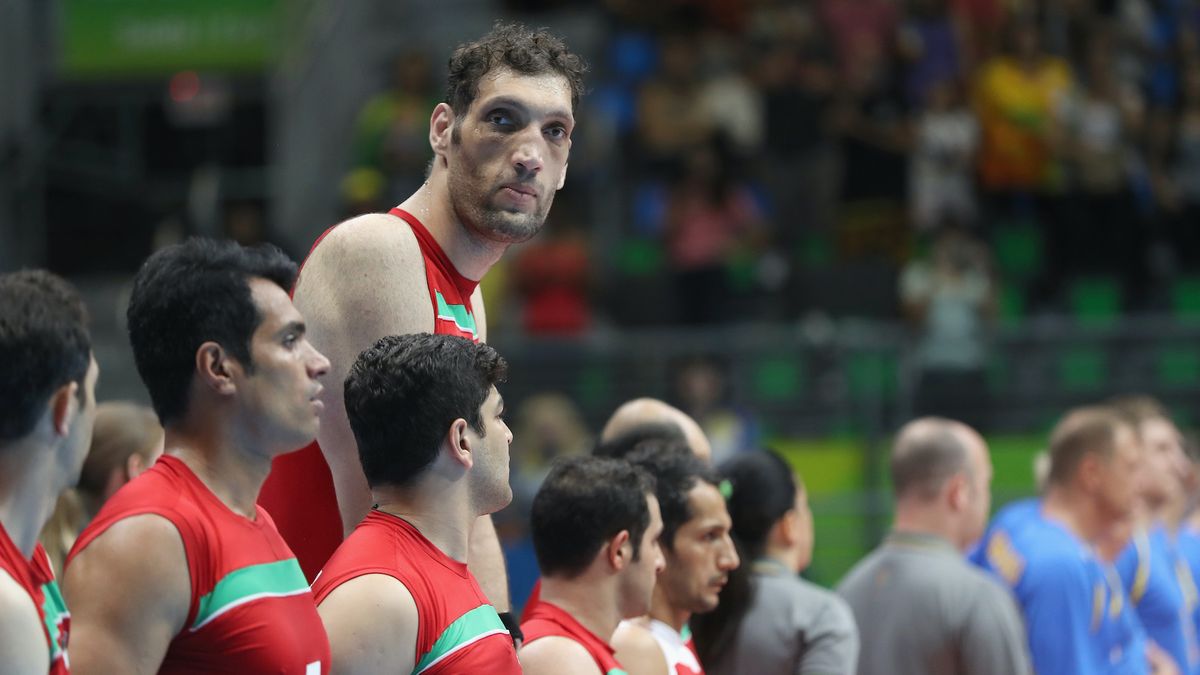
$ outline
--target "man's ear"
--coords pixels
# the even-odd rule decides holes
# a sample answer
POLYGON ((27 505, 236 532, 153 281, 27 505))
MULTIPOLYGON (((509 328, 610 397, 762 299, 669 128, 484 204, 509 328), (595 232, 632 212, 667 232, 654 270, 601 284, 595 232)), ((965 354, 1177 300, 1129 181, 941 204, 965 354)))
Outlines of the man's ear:
POLYGON ((633 552, 633 547, 628 530, 622 530, 611 539, 606 546, 605 550, 609 565, 614 569, 618 571, 622 570, 632 562, 633 552))
POLYGON ((964 511, 968 507, 970 500, 970 488, 966 476, 960 473, 951 476, 947 482, 947 503, 956 511, 964 511))
POLYGON ((447 446, 451 458, 465 469, 470 469, 473 465, 473 451, 472 442, 467 432, 469 425, 465 419, 459 418, 452 423, 447 435, 447 446))
POLYGON ((772 531, 768 533, 768 541, 773 537, 777 537, 779 542, 785 546, 789 547, 795 544, 799 539, 799 514, 794 508, 786 511, 782 518, 772 527, 772 531))
POLYGON ((50 408, 53 429, 58 436, 65 437, 69 435, 71 426, 77 413, 79 404, 78 398, 79 382, 72 381, 59 387, 51 397, 50 408))
POLYGON ((220 395, 231 395, 236 393, 236 384, 233 378, 235 372, 241 372, 241 366, 229 356, 222 346, 215 342, 209 341, 202 344, 197 350, 195 358, 196 375, 200 382, 211 388, 220 395))
POLYGON ((442 102, 435 107, 431 115, 429 131, 430 146, 436 155, 443 156, 448 152, 452 139, 452 131, 455 119, 455 113, 448 103, 442 102))

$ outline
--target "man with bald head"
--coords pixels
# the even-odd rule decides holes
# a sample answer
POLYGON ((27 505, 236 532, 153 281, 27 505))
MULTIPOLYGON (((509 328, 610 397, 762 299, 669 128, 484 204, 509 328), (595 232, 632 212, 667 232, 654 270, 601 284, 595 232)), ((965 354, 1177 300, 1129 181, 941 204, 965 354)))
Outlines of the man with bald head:
POLYGON ((962 554, 981 536, 988 515, 992 467, 986 444, 979 434, 962 423, 940 418, 922 418, 905 425, 897 436, 891 456, 891 476, 895 497, 895 519, 892 531, 881 546, 852 569, 837 590, 849 602, 859 628, 861 643, 858 675, 950 675, 959 673, 1009 675, 1022 675, 1030 671, 1020 619, 1011 597, 1000 585, 967 562, 962 554))
POLYGON ((627 402, 618 407, 603 428, 595 454, 602 456, 623 456, 641 442, 647 440, 683 440, 697 457, 706 462, 711 462, 712 449, 710 443, 702 429, 694 419, 682 411, 662 401, 651 398, 638 398, 627 402))

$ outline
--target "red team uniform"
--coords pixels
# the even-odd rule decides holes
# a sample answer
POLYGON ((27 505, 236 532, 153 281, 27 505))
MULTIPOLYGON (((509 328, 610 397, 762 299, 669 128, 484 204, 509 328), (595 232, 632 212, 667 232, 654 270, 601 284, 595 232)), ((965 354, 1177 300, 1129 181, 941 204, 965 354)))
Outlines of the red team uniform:
POLYGON ((220 501, 181 460, 165 454, 147 471, 117 492, 104 506, 73 547, 68 562, 117 521, 137 515, 152 514, 163 517, 176 526, 184 545, 192 591, 185 628, 171 641, 159 672, 173 674, 226 672, 328 675, 331 663, 330 646, 311 593, 295 557, 279 535, 269 515, 259 506, 254 521, 236 514, 220 501))
MULTIPOLYGON (((274 518, 280 533, 295 553, 308 579, 312 581, 343 540, 343 528, 331 474, 318 443, 314 442, 303 449, 275 458, 269 475, 260 494, 259 502, 274 518)), ((436 315, 432 333, 457 335, 478 341, 478 331, 470 299, 478 283, 461 275, 429 232, 416 217, 401 209, 395 208, 389 212, 401 220, 397 227, 407 224, 417 238, 423 257, 431 304, 436 315)), ((317 239, 309 253, 309 257, 334 228, 330 228, 317 239)))
POLYGON ((517 675, 522 672, 510 635, 464 563, 452 559, 431 543, 412 525, 401 518, 373 509, 335 553, 313 584, 313 593, 318 604, 341 584, 367 574, 387 575, 401 582, 411 594, 418 611, 418 627, 413 674, 486 673, 490 675, 517 675))
POLYGON ((47 659, 49 675, 66 675, 70 672, 66 651, 69 632, 70 616, 56 581, 48 558, 41 544, 37 544, 31 558, 26 560, 16 545, 12 542, 4 528, 0 524, 0 568, 6 572, 28 593, 42 623, 42 629, 47 641, 47 659))
POLYGON ((614 655, 615 651, 609 643, 593 633, 560 608, 551 603, 540 601, 534 607, 526 610, 521 627, 527 645, 543 637, 554 636, 566 637, 582 645, 594 659, 601 672, 607 675, 628 675, 614 655))

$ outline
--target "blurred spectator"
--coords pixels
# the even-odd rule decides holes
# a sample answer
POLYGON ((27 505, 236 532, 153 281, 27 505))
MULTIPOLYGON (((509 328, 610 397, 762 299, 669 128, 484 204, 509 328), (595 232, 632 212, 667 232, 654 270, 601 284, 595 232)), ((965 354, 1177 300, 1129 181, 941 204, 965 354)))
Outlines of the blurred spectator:
POLYGON ((928 108, 917 116, 910 177, 910 188, 913 225, 920 231, 929 232, 940 223, 951 222, 970 224, 975 223, 977 208, 974 186, 973 166, 979 143, 979 128, 974 113, 967 105, 961 90, 954 80, 942 80, 929 87, 928 108))
POLYGON ((963 421, 974 427, 986 429, 988 403, 986 378, 988 325, 995 312, 995 292, 987 250, 960 227, 948 226, 938 232, 934 241, 930 260, 914 260, 904 268, 901 279, 901 298, 906 314, 919 331, 918 356, 919 371, 914 415, 937 415, 963 421))
POLYGON ((838 61, 839 71, 843 78, 852 78, 860 64, 863 55, 878 55, 890 52, 895 40, 900 17, 901 8, 897 0, 820 0, 817 5, 823 22, 829 31, 838 61))
POLYGON ((756 154, 761 150, 764 138, 765 113, 762 92, 747 76, 751 59, 738 42, 722 39, 710 39, 708 42, 713 71, 704 84, 700 99, 706 115, 712 120, 714 132, 728 139, 737 155, 744 157, 756 154))
POLYGON ((540 237, 522 249, 514 262, 512 271, 518 291, 524 299, 523 318, 524 331, 532 335, 579 335, 587 330, 591 322, 591 314, 588 297, 590 274, 590 264, 586 242, 569 215, 563 218, 552 217, 540 237))
POLYGON ((516 410, 514 432, 512 482, 514 489, 514 501, 519 502, 522 510, 528 506, 554 460, 558 457, 588 453, 593 441, 578 409, 565 395, 554 393, 542 393, 527 398, 516 410))
POLYGON ((900 54, 907 63, 905 89, 910 104, 919 107, 927 103, 931 89, 947 81, 956 80, 963 75, 960 53, 960 34, 951 15, 947 11, 946 0, 915 0, 902 24, 898 44, 900 54))
POLYGON ((668 202, 666 217, 666 239, 681 320, 689 325, 742 319, 733 306, 733 289, 730 283, 730 266, 738 257, 761 248, 764 234, 762 215, 749 187, 739 179, 736 164, 725 144, 715 141, 688 152, 682 175, 674 182, 668 202))
POLYGON ((660 72, 641 87, 638 103, 638 136, 642 152, 652 172, 661 174, 677 167, 683 154, 704 143, 714 133, 715 123, 703 101, 705 81, 700 66, 700 52, 693 35, 672 34, 663 37, 660 49, 660 72))
POLYGON ((733 389, 729 381, 727 365, 712 357, 697 357, 684 360, 676 365, 673 380, 675 395, 681 409, 695 420, 701 427, 711 446, 713 463, 720 463, 739 453, 758 447, 760 439, 758 426, 752 414, 734 403, 733 389))
POLYGON ((147 407, 125 402, 108 402, 98 405, 91 444, 76 487, 60 495, 54 513, 43 529, 40 538, 57 573, 61 573, 66 556, 79 534, 106 501, 125 484, 149 468, 163 451, 163 432, 153 411, 147 407))
POLYGON ((1165 209, 1166 237, 1170 250, 1183 268, 1194 273, 1200 269, 1200 166, 1200 62, 1191 62, 1185 72, 1182 105, 1170 136, 1169 149, 1164 166, 1159 166, 1156 180, 1159 199, 1165 209))
MULTIPOLYGON (((834 110, 834 122, 843 161, 838 224, 838 236, 842 254, 852 258, 876 256, 898 261, 906 256, 908 240, 905 206, 908 191, 907 176, 911 138, 909 110, 900 82, 893 71, 895 64, 881 44, 865 43, 863 49, 853 54, 844 66, 846 70, 834 110)), ((849 0, 847 4, 856 4, 860 0, 849 0)))
POLYGON ((343 186, 343 192, 349 202, 393 204, 423 181, 430 154, 428 135, 429 112, 439 100, 439 94, 434 86, 429 59, 423 52, 412 50, 401 54, 393 60, 391 88, 370 99, 359 114, 352 149, 353 170, 348 177, 354 179, 343 186), (379 190, 378 194, 371 194, 371 188, 379 190))

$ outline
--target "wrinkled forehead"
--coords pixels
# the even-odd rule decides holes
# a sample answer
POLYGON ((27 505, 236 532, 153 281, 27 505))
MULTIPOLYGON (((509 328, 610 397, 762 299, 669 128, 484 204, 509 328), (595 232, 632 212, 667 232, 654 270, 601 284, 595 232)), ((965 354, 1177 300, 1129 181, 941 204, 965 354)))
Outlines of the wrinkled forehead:
POLYGON ((476 96, 471 106, 472 110, 491 107, 502 100, 518 104, 543 116, 560 116, 573 123, 572 90, 566 77, 554 72, 535 74, 522 74, 507 68, 495 68, 480 78, 476 96))

